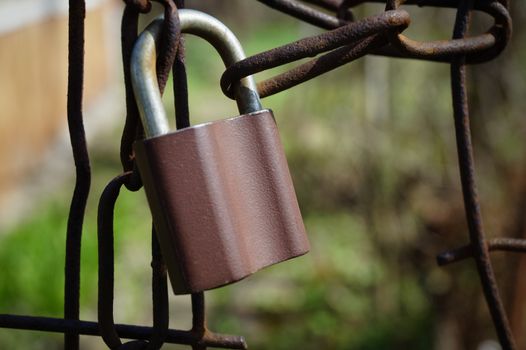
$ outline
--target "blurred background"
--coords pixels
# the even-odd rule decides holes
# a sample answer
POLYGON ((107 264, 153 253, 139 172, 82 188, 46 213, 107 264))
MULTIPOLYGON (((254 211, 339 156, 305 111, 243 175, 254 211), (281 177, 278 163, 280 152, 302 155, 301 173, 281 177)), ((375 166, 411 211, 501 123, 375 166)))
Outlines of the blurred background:
MULTIPOLYGON (((251 349, 474 349, 500 349, 471 259, 439 269, 434 259, 439 252, 468 243, 459 181, 452 115, 448 65, 369 56, 302 85, 264 100, 264 106, 274 110, 312 247, 309 255, 269 268, 237 284, 206 293, 210 329, 220 332, 244 335, 251 349)), ((65 115, 67 67, 67 1, 0 0, 0 78, 0 313, 62 317, 66 219, 75 179, 65 115)), ((514 37, 505 52, 496 60, 469 68, 469 92, 479 191, 488 237, 523 237, 526 233, 526 120, 523 113, 526 108, 526 44, 524 26, 526 7, 512 2, 514 37)), ((85 120, 94 179, 85 220, 82 254, 81 319, 96 320, 97 292, 96 206, 104 184, 120 172, 119 145, 124 118, 124 100, 120 46, 121 2, 116 0, 88 0, 86 29, 85 120)), ((116 322, 151 325, 150 269, 150 215, 143 192, 130 193, 123 189, 116 208, 116 265, 115 318, 116 322)), ((255 1, 188 0, 186 6, 207 11, 229 25, 240 38, 248 56, 322 31, 272 10, 255 1)), ((218 82, 224 67, 212 48, 198 38, 186 39, 192 123, 197 123, 236 115, 235 104, 222 95, 218 82)), ((492 256, 503 298, 520 349, 526 349, 525 317, 526 257, 495 252, 492 256)), ((407 7, 413 22, 405 34, 417 40, 445 39, 451 37, 455 10, 407 7)), ((60 349, 63 335, 0 329, 0 349, 60 349)), ((170 297, 171 327, 190 328, 190 297, 170 297)), ((484 14, 474 14, 473 34, 484 32, 492 21, 484 14)), ((103 341, 95 337, 81 337, 81 349, 105 349, 103 341)), ((383 6, 367 4, 355 9, 359 18, 383 11, 383 6)), ((169 115, 173 115, 173 98, 169 89, 164 97, 169 115)), ((288 66, 255 76, 257 81, 286 70, 288 66)), ((166 345, 165 349, 183 349, 187 347, 166 345)))

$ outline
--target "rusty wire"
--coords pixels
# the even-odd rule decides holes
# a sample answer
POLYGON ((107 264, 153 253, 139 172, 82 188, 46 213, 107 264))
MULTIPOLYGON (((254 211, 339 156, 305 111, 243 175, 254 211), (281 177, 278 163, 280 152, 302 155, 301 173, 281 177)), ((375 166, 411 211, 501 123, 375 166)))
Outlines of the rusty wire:
MULTIPOLYGON (((469 112, 466 84, 466 54, 459 54, 451 61, 451 86, 459 167, 464 201, 465 212, 469 230, 470 245, 477 267, 483 290, 500 342, 504 349, 512 349, 516 348, 509 324, 499 293, 486 242, 476 185, 474 160, 471 139, 469 112)), ((474 0, 463 0, 458 9, 453 36, 453 40, 462 40, 465 36, 469 26, 470 12, 474 0)))
POLYGON ((231 88, 233 82, 250 75, 324 52, 334 50, 320 58, 314 59, 295 68, 288 72, 266 80, 258 84, 258 91, 261 97, 266 97, 289 88, 365 55, 374 49, 388 44, 385 37, 378 34, 389 30, 404 29, 408 26, 410 21, 408 12, 403 11, 387 11, 379 15, 370 17, 356 22, 352 22, 326 33, 304 39, 273 49, 255 55, 238 62, 227 68, 221 78, 221 86, 225 94, 231 98, 234 98, 231 88))
MULTIPOLYGON (((256 0, 270 7, 328 31, 321 34, 254 55, 227 68, 221 79, 221 86, 226 95, 231 96, 230 86, 243 77, 305 58, 322 55, 289 71, 258 83, 258 90, 263 97, 285 90, 368 54, 442 62, 451 64, 451 85, 459 168, 470 241, 468 245, 439 254, 437 258, 439 266, 470 258, 475 260, 483 291, 501 344, 504 349, 516 348, 502 304, 489 255, 491 251, 526 252, 526 240, 507 238, 486 239, 477 195, 466 86, 466 65, 485 62, 498 56, 510 41, 511 21, 506 0, 256 0), (403 35, 402 31, 410 25, 410 16, 400 7, 406 5, 457 8, 457 14, 452 40, 417 42, 403 35), (472 11, 484 12, 493 18, 493 25, 484 33, 470 37, 466 36, 472 11), (356 19, 352 8, 367 2, 386 3, 385 12, 363 19, 356 19)), ((68 122, 76 170, 76 182, 68 219, 66 251, 64 319, 30 316, 0 315, 0 327, 65 333, 65 349, 79 349, 79 334, 101 335, 111 349, 159 349, 164 342, 190 345, 195 350, 211 347, 245 349, 247 345, 242 337, 216 334, 206 328, 205 299, 203 292, 192 295, 193 328, 188 331, 168 329, 167 275, 155 238, 152 234, 152 290, 154 326, 150 328, 131 325, 115 325, 113 318, 113 208, 121 186, 135 192, 142 186, 134 164, 132 143, 143 136, 130 80, 130 54, 137 36, 139 15, 151 11, 151 0, 127 0, 122 19, 121 33, 126 99, 126 117, 121 144, 121 158, 123 173, 110 182, 100 201, 99 244, 99 323, 79 321, 80 245, 84 212, 90 185, 90 169, 82 118, 83 63, 85 2, 70 0, 68 83, 68 122), (120 337, 133 340, 123 345, 120 337)), ((183 39, 180 34, 177 9, 185 7, 184 0, 157 0, 164 6, 166 19, 157 67, 160 90, 164 89, 170 69, 174 72, 174 87, 177 129, 189 126, 188 99, 183 39)))
MULTIPOLYGON (((98 226, 99 254, 99 281, 98 285, 99 295, 98 311, 99 315, 99 326, 102 338, 111 349, 122 349, 127 344, 123 345, 119 337, 114 322, 113 313, 114 284, 113 217, 114 207, 122 185, 129 182, 133 172, 126 172, 112 180, 103 192, 99 205, 98 226)), ((140 340, 147 350, 159 349, 165 341, 168 330, 168 297, 166 271, 154 232, 152 232, 152 266, 153 274, 152 278, 153 304, 153 332, 148 342, 140 340)))
POLYGON ((199 293, 192 295, 192 308, 193 316, 192 329, 188 331, 176 331, 168 329, 168 301, 166 271, 155 235, 152 231, 152 262, 153 276, 152 280, 153 296, 153 314, 154 324, 148 337, 131 337, 135 340, 123 344, 119 336, 119 326, 114 324, 113 309, 114 285, 114 253, 113 248, 114 244, 113 217, 114 207, 121 188, 133 176, 132 172, 127 172, 111 180, 102 194, 99 204, 98 227, 99 251, 99 303, 98 307, 99 319, 98 327, 101 336, 110 349, 135 349, 148 350, 159 349, 166 342, 191 345, 195 349, 203 349, 209 346, 231 349, 246 349, 246 343, 242 337, 218 334, 209 331, 206 326, 205 315, 204 293, 199 293), (175 340, 173 336, 175 331, 179 335, 175 340))
MULTIPOLYGON (((515 349, 516 347, 498 289, 489 254, 490 250, 526 251, 526 241, 517 239, 499 239, 487 241, 485 237, 476 187, 474 164, 466 86, 466 64, 479 63, 492 59, 499 55, 506 46, 511 36, 511 19, 509 15, 507 1, 476 1, 471 0, 449 1, 428 0, 420 1, 387 0, 386 11, 398 9, 403 3, 424 6, 438 6, 458 8, 452 40, 417 42, 391 29, 372 35, 384 35, 388 40, 385 46, 366 52, 404 58, 414 58, 432 61, 447 62, 451 64, 451 84, 459 167, 466 215, 469 231, 470 245, 440 254, 437 261, 442 265, 470 257, 475 260, 483 291, 500 343, 504 349, 515 349), (475 9, 493 16, 494 24, 486 33, 473 37, 466 37, 471 11, 475 9)), ((331 1, 307 1, 337 13, 329 19, 324 13, 293 0, 257 0, 312 24, 328 29, 335 35, 343 24, 337 15, 365 1, 341 1, 338 6, 331 1)), ((222 78, 222 88, 228 96, 228 87, 237 79, 279 65, 280 54, 294 49, 297 43, 292 43, 248 58, 227 69, 222 78)), ((278 88, 266 88, 278 84, 282 76, 277 76, 257 86, 264 97, 284 89, 278 88)), ((292 79, 304 81, 319 75, 316 70, 307 70, 300 80, 301 70, 296 69, 284 74, 293 74, 292 79)), ((320 40, 313 36, 311 40, 320 40)), ((285 89, 296 84, 290 84, 285 89)), ((358 41, 357 46, 363 42, 358 41)), ((331 61, 325 65, 330 66, 331 61)))
MULTIPOLYGON (((375 54, 442 62, 450 62, 459 54, 465 55, 466 63, 480 63, 493 59, 506 47, 511 35, 511 19, 506 7, 496 0, 477 2, 476 9, 492 16, 494 20, 493 26, 485 33, 473 37, 449 40, 418 42, 400 34, 411 23, 407 12, 399 10, 403 0, 388 0, 385 13, 350 22, 344 22, 335 16, 364 1, 342 1, 338 7, 334 2, 320 1, 308 1, 337 12, 332 16, 294 0, 257 0, 270 6, 310 23, 330 31, 263 52, 247 58, 227 68, 221 79, 221 87, 226 96, 233 98, 230 88, 233 82, 250 75, 307 57, 311 57, 326 51, 334 50, 324 56, 314 59, 295 68, 290 71, 258 83, 258 91, 262 97, 270 96, 311 79, 367 54, 375 54)), ((434 6, 435 2, 445 7, 455 7, 453 1, 441 2, 434 0, 426 0, 418 2, 407 1, 408 5, 416 3, 420 6, 434 6)))
MULTIPOLYGON (((135 41, 137 37, 139 14, 149 11, 151 7, 150 2, 143 3, 135 1, 127 1, 127 5, 124 9, 121 26, 121 41, 124 82, 126 98, 126 117, 121 140, 121 163, 125 172, 133 169, 134 161, 134 157, 132 149, 132 145, 135 140, 142 137, 142 126, 139 120, 139 114, 133 93, 131 82, 130 71, 131 54, 135 41)), ((164 90, 169 74, 177 53, 177 45, 180 34, 180 29, 179 20, 177 14, 177 8, 174 2, 170 0, 160 0, 165 9, 165 20, 163 26, 159 59, 156 64, 156 70, 158 73, 158 82, 161 93, 164 90)))
MULTIPOLYGON (((68 60, 68 84, 67 107, 67 117, 74 161, 76 170, 76 181, 71 202, 67 225, 66 242, 65 270, 64 309, 64 319, 69 320, 79 320, 80 302, 80 263, 82 230, 85 211, 91 183, 91 175, 90 164, 83 122, 82 104, 84 69, 84 23, 86 10, 84 1, 69 0, 69 17, 68 60)), ((67 331, 64 337, 65 348, 75 350, 79 348, 79 334, 74 331, 67 331)))

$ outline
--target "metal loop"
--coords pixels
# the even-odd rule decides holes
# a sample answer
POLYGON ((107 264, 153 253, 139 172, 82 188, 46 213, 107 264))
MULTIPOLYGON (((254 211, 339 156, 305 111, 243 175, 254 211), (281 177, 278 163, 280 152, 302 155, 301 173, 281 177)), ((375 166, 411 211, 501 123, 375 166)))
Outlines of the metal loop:
MULTIPOLYGON (((160 28, 163 20, 160 18, 153 21, 139 37, 133 51, 131 67, 132 84, 147 137, 162 135, 169 131, 168 122, 157 84, 153 80, 155 73, 155 64, 156 42, 159 36, 160 28)), ((213 17, 195 10, 179 10, 179 16, 182 32, 192 34, 203 38, 215 47, 227 67, 246 57, 241 45, 232 32, 222 23, 213 17)), ((254 80, 250 77, 246 77, 235 84, 236 100, 239 110, 242 114, 258 111, 262 109, 254 80)))
POLYGON ((99 266, 98 270, 99 274, 98 289, 98 315, 100 331, 102 337, 105 343, 112 349, 119 348, 122 344, 115 327, 113 315, 114 281, 114 248, 113 215, 115 203, 120 191, 121 186, 126 182, 132 173, 128 172, 114 178, 105 188, 100 198, 97 218, 98 224, 98 256, 99 266))
MULTIPOLYGON (((132 51, 137 38, 138 22, 139 15, 136 8, 132 6, 127 6, 124 11, 122 19, 121 36, 122 55, 126 98, 126 119, 121 140, 121 147, 120 154, 123 171, 130 171, 134 166, 134 157, 132 147, 133 142, 137 139, 142 138, 143 131, 142 125, 139 121, 139 114, 132 87, 131 80, 131 73, 130 64, 132 51)), ((181 37, 179 20, 176 6, 172 0, 156 0, 164 5, 164 16, 166 19, 163 23, 161 38, 160 53, 156 62, 157 82, 159 87, 159 91, 163 92, 172 66, 175 60, 179 45, 179 41, 181 37)), ((124 185, 131 191, 136 190, 127 183, 124 185)))
MULTIPOLYGON (((425 59, 439 61, 451 61, 455 56, 462 55, 466 56, 466 63, 480 63, 494 58, 503 50, 509 40, 511 33, 511 20, 508 12, 506 8, 496 1, 479 1, 474 8, 490 15, 494 18, 494 24, 486 33, 471 37, 465 37, 457 39, 432 41, 415 41, 399 33, 389 33, 388 37, 391 44, 393 46, 406 56, 413 58, 425 59)), ((387 0, 385 9, 386 11, 398 9, 406 0, 387 0)))
POLYGON ((123 345, 115 327, 113 312, 114 288, 114 242, 113 219, 115 204, 122 186, 131 180, 133 172, 126 172, 112 179, 102 193, 99 203, 97 222, 99 274, 98 289, 98 316, 100 333, 105 343, 112 349, 146 349, 151 350, 158 349, 163 343, 168 331, 168 304, 167 281, 160 250, 156 248, 155 235, 152 231, 152 260, 153 276, 152 280, 153 296, 154 330, 149 342, 140 341, 128 343, 123 345))
POLYGON ((257 84, 259 93, 262 98, 267 97, 302 83, 366 55, 376 49, 383 47, 387 44, 387 40, 382 34, 376 34, 360 41, 356 44, 346 45, 340 48, 334 50, 320 57, 303 64, 273 78, 265 80, 257 84))
MULTIPOLYGON (((400 40, 396 37, 392 38, 389 44, 375 49, 369 53, 391 57, 418 59, 439 62, 450 62, 452 57, 457 54, 464 54, 463 50, 468 50, 465 63, 472 64, 486 62, 498 56, 506 46, 511 34, 511 19, 508 12, 508 0, 482 0, 476 2, 474 9, 488 13, 495 18, 495 25, 484 34, 477 38, 466 38, 457 42, 451 40, 424 42, 426 43, 417 42, 405 37, 400 40)), ((335 13, 335 17, 319 11, 294 0, 257 0, 273 8, 324 29, 335 29, 348 23, 342 19, 343 14, 338 9, 339 5, 351 8, 361 4, 370 2, 383 4, 386 0, 344 0, 337 5, 335 1, 327 0, 305 0, 303 1, 317 5, 335 13)), ((426 6, 448 8, 458 8, 459 0, 407 0, 398 1, 398 5, 416 5, 420 7, 426 6)), ((396 8, 396 3, 391 3, 390 9, 396 8)))
POLYGON ((164 6, 164 19, 160 36, 160 52, 156 58, 156 73, 159 89, 162 96, 171 70, 174 63, 181 36, 181 29, 179 16, 179 12, 173 0, 156 0, 164 6))
POLYGON ((142 182, 136 163, 134 161, 133 165, 133 169, 130 176, 125 179, 125 183, 124 184, 127 189, 132 192, 135 192, 141 189, 143 185, 142 182))
MULTIPOLYGON (((457 55, 452 58, 450 71, 453 111, 460 178, 464 202, 466 220, 468 225, 470 242, 487 305, 493 320, 499 340, 503 348, 512 350, 516 348, 507 317, 500 295, 490 257, 484 230, 480 205, 477 192, 475 176, 475 168, 471 135, 468 97, 466 85, 466 66, 465 61, 466 55, 457 55)), ((469 27, 469 15, 475 0, 461 0, 457 12, 453 34, 453 39, 461 39, 465 37, 469 27)))
MULTIPOLYGON (((381 14, 350 23, 344 26, 319 35, 310 37, 273 49, 255 55, 235 63, 226 69, 221 78, 221 87, 225 95, 232 98, 231 86, 238 80, 250 75, 307 57, 311 57, 323 52, 329 51, 345 45, 349 45, 340 51, 336 50, 332 56, 327 56, 323 62, 332 68, 339 66, 350 61, 342 59, 343 51, 350 51, 362 44, 362 40, 385 31, 394 30, 400 31, 406 28, 410 22, 409 14, 403 10, 386 11, 381 14), (332 57, 334 62, 328 62, 332 57)), ((315 76, 311 70, 312 66, 316 65, 318 61, 314 60, 299 67, 287 76, 289 82, 285 85, 289 87, 298 84, 324 72, 328 70, 320 69, 315 76), (298 73, 299 69, 303 72, 296 76, 292 73, 298 73)), ((265 81, 259 84, 259 87, 263 86, 276 85, 276 79, 279 86, 283 81, 283 75, 265 81)), ((359 55, 350 55, 350 58, 360 57, 369 51, 363 50, 359 55)), ((270 95, 268 91, 258 91, 262 97, 270 95)))

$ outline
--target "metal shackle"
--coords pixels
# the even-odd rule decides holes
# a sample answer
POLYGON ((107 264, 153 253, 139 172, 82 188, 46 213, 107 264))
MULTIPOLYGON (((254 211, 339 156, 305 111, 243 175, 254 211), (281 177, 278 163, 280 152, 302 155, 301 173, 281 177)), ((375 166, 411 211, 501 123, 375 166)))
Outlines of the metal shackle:
MULTIPOLYGON (((162 28, 163 19, 161 15, 149 25, 139 36, 133 50, 131 58, 131 79, 134 92, 146 137, 150 138, 170 132, 168 121, 159 90, 156 73, 156 43, 159 39, 162 28)), ((238 62, 246 57, 241 45, 235 35, 221 22, 212 16, 196 10, 180 9, 179 14, 181 32, 196 35, 208 41, 219 53, 226 67, 238 62)), ((262 109, 256 85, 253 78, 250 76, 243 79, 237 84, 235 96, 240 114, 246 114, 258 111, 262 109)))

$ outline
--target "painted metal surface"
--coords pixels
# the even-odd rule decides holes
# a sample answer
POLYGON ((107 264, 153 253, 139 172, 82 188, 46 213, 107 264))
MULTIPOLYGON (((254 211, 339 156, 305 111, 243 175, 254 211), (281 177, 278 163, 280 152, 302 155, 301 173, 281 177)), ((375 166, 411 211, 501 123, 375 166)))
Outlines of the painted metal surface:
MULTIPOLYGON (((132 81, 147 139, 135 143, 135 154, 174 292, 178 294, 193 293, 214 288, 238 281, 265 267, 307 253, 309 246, 286 160, 273 114, 268 110, 262 110, 254 81, 250 76, 237 84, 236 97, 242 116, 194 126, 167 134, 168 123, 157 84, 155 70, 155 42, 159 35, 162 21, 151 24, 139 38, 132 57, 132 81)), ((220 54, 227 66, 245 57, 240 45, 230 30, 212 17, 196 11, 180 10, 179 15, 182 32, 191 32, 210 41, 220 54)))
POLYGON ((207 290, 240 280, 262 268, 306 253, 309 247, 292 183, 274 119, 270 111, 266 110, 186 129, 137 143, 135 149, 138 164, 175 293, 179 294, 207 290))

